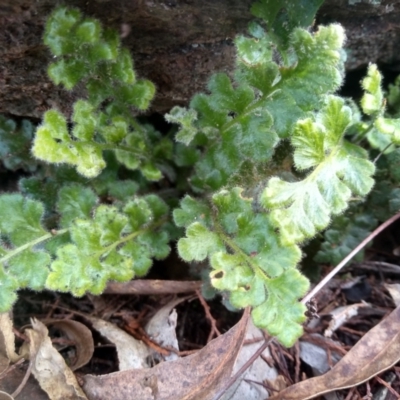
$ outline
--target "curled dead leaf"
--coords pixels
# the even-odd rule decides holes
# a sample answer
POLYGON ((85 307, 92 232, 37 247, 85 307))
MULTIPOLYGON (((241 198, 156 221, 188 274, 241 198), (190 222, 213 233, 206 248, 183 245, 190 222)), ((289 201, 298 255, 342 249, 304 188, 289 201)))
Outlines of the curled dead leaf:
POLYGON ((149 348, 141 341, 134 338, 129 334, 112 323, 99 318, 94 317, 87 315, 84 316, 90 321, 94 329, 98 331, 103 336, 108 339, 111 343, 115 344, 118 356, 120 371, 143 368, 149 368, 150 366, 147 361, 151 353, 149 348))
MULTIPOLYGON (((147 323, 145 329, 146 332, 159 346, 172 348, 179 351, 178 341, 176 335, 177 312, 173 308, 182 302, 188 299, 188 297, 184 297, 171 300, 157 311, 147 323)), ((176 354, 172 352, 168 355, 164 356, 163 360, 168 361, 173 361, 180 357, 176 354)), ((161 355, 155 351, 152 352, 154 358, 161 359, 161 355)))
POLYGON ((366 381, 397 363, 400 358, 400 307, 397 307, 394 311, 362 337, 356 344, 330 371, 323 375, 306 380, 291 386, 275 395, 270 398, 270 400, 306 400, 336 390, 352 387, 360 384, 366 381))
POLYGON ((0 329, 0 377, 2 373, 6 371, 10 363, 10 361, 7 355, 6 350, 6 346, 5 339, 3 334, 0 329))
POLYGON ((396 283, 395 284, 391 284, 385 283, 384 286, 389 292, 396 306, 399 306, 400 304, 400 284, 396 283))
POLYGON ((246 330, 250 310, 246 310, 239 323, 223 335, 213 340, 201 350, 195 354, 175 361, 161 363, 150 369, 140 369, 116 372, 108 375, 98 376, 87 375, 83 378, 84 382, 83 388, 89 400, 111 399, 116 400, 136 399, 145 400, 170 400, 174 399, 187 400, 212 400, 214 396, 221 388, 224 382, 230 377, 236 357, 241 347, 246 330))
POLYGON ((94 350, 94 344, 92 334, 89 328, 88 328, 83 324, 75 320, 61 319, 48 319, 41 321, 47 326, 51 326, 63 332, 67 338, 73 342, 76 348, 76 357, 73 363, 69 366, 72 371, 76 370, 87 364, 92 358, 94 350))
MULTIPOLYGON (((11 319, 9 313, 0 313, 0 360, 4 359, 2 362, 0 361, 0 368, 5 359, 7 359, 13 363, 17 361, 23 357, 15 352, 15 339, 13 331, 13 324, 11 319)), ((0 369, 0 373, 2 372, 0 369)))
POLYGON ((31 319, 32 329, 26 329, 25 332, 29 339, 30 365, 33 374, 41 387, 48 395, 51 400, 88 400, 79 385, 73 373, 66 364, 63 358, 59 353, 52 345, 46 326, 41 322, 35 319, 31 319))

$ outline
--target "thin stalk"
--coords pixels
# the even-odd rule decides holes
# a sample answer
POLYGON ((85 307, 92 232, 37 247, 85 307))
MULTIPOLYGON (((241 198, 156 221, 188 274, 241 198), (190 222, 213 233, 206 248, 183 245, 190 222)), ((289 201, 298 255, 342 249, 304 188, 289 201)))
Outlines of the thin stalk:
POLYGON ((20 246, 9 252, 7 254, 0 258, 0 265, 7 261, 11 258, 29 248, 39 244, 46 241, 51 238, 57 235, 60 235, 66 233, 70 229, 62 229, 64 230, 59 230, 55 233, 49 233, 42 236, 21 246, 20 246))
POLYGON ((166 222, 167 218, 163 218, 157 222, 142 229, 136 231, 123 237, 119 240, 103 248, 98 252, 94 254, 95 257, 99 257, 106 253, 108 253, 122 244, 127 242, 133 239, 143 233, 150 230, 154 230, 166 222))
POLYGON ((319 284, 314 287, 301 301, 301 303, 305 304, 311 300, 329 281, 335 275, 362 249, 373 239, 380 233, 398 219, 400 218, 400 211, 377 228, 366 238, 346 257, 326 276, 322 280, 319 284))
POLYGON ((246 107, 246 108, 243 113, 237 116, 237 117, 223 125, 221 129, 221 135, 222 135, 234 125, 237 124, 240 119, 248 115, 257 109, 260 108, 265 100, 272 96, 281 90, 282 89, 276 89, 270 93, 261 97, 261 98, 254 103, 246 107))
POLYGON ((228 246, 236 253, 239 254, 241 258, 245 260, 245 261, 257 276, 261 278, 265 281, 268 282, 270 279, 264 271, 257 265, 253 263, 251 258, 232 240, 229 236, 225 234, 221 226, 215 221, 214 222, 215 226, 215 230, 225 243, 228 246))

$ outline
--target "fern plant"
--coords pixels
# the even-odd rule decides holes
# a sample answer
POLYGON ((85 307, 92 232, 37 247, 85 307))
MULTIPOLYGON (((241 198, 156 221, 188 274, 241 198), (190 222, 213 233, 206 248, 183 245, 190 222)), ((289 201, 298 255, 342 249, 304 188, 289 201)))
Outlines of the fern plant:
MULTIPOLYGON (((332 231, 347 208, 353 209, 372 190, 376 166, 360 142, 398 144, 400 122, 386 115, 380 75, 375 66, 371 66, 363 85, 365 92, 361 105, 365 118, 353 103, 334 94, 343 83, 345 54, 343 50, 344 28, 335 24, 312 31, 307 29, 322 1, 279 2, 272 0, 259 0, 251 10, 261 21, 250 23, 249 34, 236 37, 236 68, 232 77, 220 72, 209 79, 208 92, 195 95, 187 108, 175 107, 164 117, 179 127, 174 142, 149 125, 139 123, 133 111, 147 109, 155 91, 152 82, 137 79, 129 52, 121 47, 116 33, 102 28, 97 20, 83 17, 79 10, 63 7, 56 9, 47 20, 44 40, 55 59, 48 69, 50 79, 71 91, 79 82, 88 95, 74 104, 70 121, 57 110, 48 110, 35 134, 31 151, 38 161, 36 175, 22 179, 19 184, 21 193, 0 195, 0 229, 3 241, 0 250, 0 311, 9 310, 16 298, 16 291, 23 287, 64 291, 80 296, 87 292, 101 293, 108 280, 124 281, 147 274, 153 259, 164 259, 169 253, 171 240, 177 239, 177 252, 187 262, 209 261, 209 281, 214 288, 228 296, 230 305, 236 308, 252 307, 253 322, 290 347, 302 333, 305 307, 299 300, 308 291, 309 283, 297 268, 302 257, 301 245, 325 230, 333 219, 332 231), (162 184, 166 178, 175 186, 175 198, 163 197, 162 184)), ((362 226, 374 223, 358 218, 362 226)))
MULTIPOLYGON (((333 219, 331 226, 324 233, 320 249, 314 258, 318 262, 337 264, 359 243, 368 236, 380 221, 384 221, 400 209, 399 195, 400 173, 400 149, 395 146, 398 142, 396 137, 398 129, 399 97, 399 79, 396 80, 395 84, 389 85, 389 90, 386 96, 381 87, 381 76, 375 65, 370 65, 367 76, 362 83, 365 93, 361 101, 361 110, 352 102, 351 107, 358 120, 349 130, 349 134, 352 140, 363 144, 363 148, 368 148, 371 155, 375 159, 376 171, 376 182, 369 196, 363 201, 355 199, 347 212, 333 219), (362 112, 368 118, 361 119, 362 112)), ((356 259, 361 260, 363 256, 363 251, 356 255, 356 259)))

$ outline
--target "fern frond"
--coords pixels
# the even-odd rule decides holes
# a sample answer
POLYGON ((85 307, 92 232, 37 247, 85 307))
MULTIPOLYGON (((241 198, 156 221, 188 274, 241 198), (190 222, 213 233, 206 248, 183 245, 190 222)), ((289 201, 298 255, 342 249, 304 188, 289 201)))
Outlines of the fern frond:
POLYGON ((296 169, 301 170, 313 169, 304 180, 296 182, 286 182, 278 178, 271 178, 262 195, 261 201, 265 208, 271 210, 271 220, 274 226, 279 229, 282 242, 287 244, 298 243, 314 236, 317 232, 326 228, 330 221, 332 215, 340 214, 347 208, 352 195, 359 196, 365 196, 371 189, 374 182, 371 177, 375 170, 374 164, 368 160, 368 156, 365 150, 344 140, 344 132, 351 122, 351 111, 344 103, 343 99, 329 95, 325 107, 312 119, 301 120, 297 123, 291 144, 295 147, 294 158, 296 169))
POLYGON ((179 254, 187 261, 201 261, 209 257, 212 269, 210 276, 212 285, 219 290, 226 291, 230 294, 229 301, 235 308, 254 307, 252 314, 255 325, 266 329, 286 346, 291 346, 301 333, 302 329, 300 323, 304 321, 304 306, 298 303, 298 299, 308 290, 308 281, 295 268, 302 254, 296 245, 282 245, 267 216, 253 211, 252 206, 253 199, 244 197, 240 188, 216 192, 212 197, 210 206, 187 196, 182 202, 181 208, 174 211, 174 219, 177 226, 186 226, 186 237, 179 240, 178 245, 179 254))
POLYGON ((237 67, 233 83, 226 74, 220 73, 213 76, 208 85, 209 95, 199 94, 194 97, 188 110, 178 107, 174 108, 166 117, 169 121, 179 123, 182 127, 175 138, 188 146, 192 141, 206 147, 206 152, 196 164, 196 174, 192 178, 192 185, 199 190, 217 190, 228 183, 239 172, 243 162, 249 162, 255 165, 265 165, 271 158, 280 139, 287 137, 291 134, 296 121, 307 116, 316 108, 327 93, 332 93, 341 85, 343 77, 343 66, 342 47, 344 39, 343 29, 337 25, 322 28, 313 35, 303 29, 298 28, 292 34, 290 40, 291 51, 295 55, 292 65, 284 67, 275 62, 273 56, 274 51, 272 40, 262 28, 253 25, 251 29, 252 37, 239 36, 236 40, 237 53, 237 67))
POLYGON ((80 174, 88 178, 97 177, 106 166, 103 153, 106 149, 114 151, 119 161, 131 170, 140 169, 146 178, 153 181, 161 179, 162 175, 153 153, 154 144, 147 138, 152 135, 132 117, 132 107, 146 111, 155 93, 155 86, 149 81, 136 79, 131 56, 126 49, 121 49, 119 38, 116 32, 101 29, 99 21, 89 18, 84 19, 78 10, 61 7, 53 12, 47 22, 44 41, 57 60, 49 66, 49 77, 57 84, 62 84, 67 89, 71 89, 79 82, 85 82, 88 95, 88 100, 79 100, 75 103, 72 118, 74 125, 72 131, 68 132, 65 118, 56 109, 45 112, 44 123, 37 131, 32 152, 37 159, 52 163, 65 163, 75 166, 80 174))

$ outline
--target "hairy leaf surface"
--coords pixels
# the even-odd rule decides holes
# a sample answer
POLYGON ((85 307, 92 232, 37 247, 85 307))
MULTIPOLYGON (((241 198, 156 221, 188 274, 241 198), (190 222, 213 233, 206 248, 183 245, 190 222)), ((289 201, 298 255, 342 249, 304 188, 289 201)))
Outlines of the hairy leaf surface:
POLYGON ((331 216, 343 212, 347 207, 352 195, 364 196, 372 189, 373 181, 371 177, 375 169, 374 165, 368 160, 367 153, 359 147, 350 143, 343 139, 346 127, 351 123, 351 112, 342 99, 330 95, 323 110, 313 119, 302 120, 298 122, 291 142, 295 148, 294 158, 297 170, 306 170, 310 168, 314 168, 304 180, 296 182, 287 182, 277 178, 271 178, 262 195, 261 201, 264 207, 271 210, 271 220, 274 226, 279 228, 282 242, 288 244, 301 242, 308 238, 312 237, 320 230, 326 228, 330 221, 331 216))
POLYGON ((308 281, 295 268, 302 254, 296 245, 282 245, 267 215, 253 212, 252 199, 244 197, 242 189, 234 188, 230 190, 221 190, 213 195, 208 213, 205 209, 205 204, 188 197, 184 198, 181 209, 175 210, 174 214, 175 220, 186 227, 186 237, 179 240, 178 249, 180 256, 187 261, 201 261, 209 257, 212 269, 210 276, 212 285, 218 290, 227 291, 230 295, 229 301, 234 307, 241 308, 248 306, 256 307, 253 312, 254 322, 278 337, 284 345, 291 346, 302 331, 300 323, 304 321, 304 306, 297 304, 298 299, 308 290, 308 281), (291 329, 278 331, 289 321, 291 325, 291 329), (201 208, 203 217, 200 222, 195 220, 201 208), (266 310, 273 306, 272 314, 266 310), (269 315, 261 315, 264 310, 269 315))

